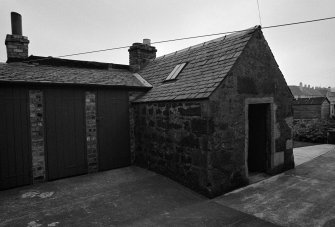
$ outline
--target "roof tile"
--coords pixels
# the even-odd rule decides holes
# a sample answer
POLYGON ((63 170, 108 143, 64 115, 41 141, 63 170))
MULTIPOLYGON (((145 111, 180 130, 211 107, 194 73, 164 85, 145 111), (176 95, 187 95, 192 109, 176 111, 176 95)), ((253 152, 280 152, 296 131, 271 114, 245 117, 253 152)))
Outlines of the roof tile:
POLYGON ((138 73, 154 87, 141 98, 135 102, 146 102, 162 100, 161 95, 168 91, 168 96, 164 96, 164 100, 180 99, 189 98, 187 99, 206 98, 210 95, 225 77, 241 53, 253 34, 259 27, 254 28, 222 37, 188 48, 157 58, 138 73), (166 83, 164 81, 176 65, 185 62, 189 62, 174 82, 166 83))
POLYGON ((81 68, 58 66, 37 65, 37 66, 20 63, 12 63, 8 64, 4 63, 0 63, 0 82, 17 82, 46 83, 60 83, 65 84, 88 85, 120 86, 141 87, 151 87, 147 84, 145 84, 130 72, 126 69, 111 69, 107 70, 101 69, 95 69, 81 68))

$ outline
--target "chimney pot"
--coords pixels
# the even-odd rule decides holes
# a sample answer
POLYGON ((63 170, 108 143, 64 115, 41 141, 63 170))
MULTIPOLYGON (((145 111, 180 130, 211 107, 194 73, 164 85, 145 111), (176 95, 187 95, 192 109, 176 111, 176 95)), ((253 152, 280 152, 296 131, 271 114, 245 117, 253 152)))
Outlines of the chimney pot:
POLYGON ((143 44, 150 46, 151 44, 151 40, 149 39, 143 39, 143 44))
POLYGON ((21 15, 15 12, 11 12, 11 22, 12 34, 15 35, 22 35, 22 19, 21 15))

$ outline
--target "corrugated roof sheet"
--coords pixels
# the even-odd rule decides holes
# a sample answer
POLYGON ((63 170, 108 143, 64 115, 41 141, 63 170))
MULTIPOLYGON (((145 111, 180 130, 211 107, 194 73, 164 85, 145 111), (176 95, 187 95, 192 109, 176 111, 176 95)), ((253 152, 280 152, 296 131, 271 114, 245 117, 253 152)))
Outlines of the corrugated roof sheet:
POLYGON ((11 82, 19 82, 42 83, 68 84, 85 85, 93 85, 133 87, 151 87, 143 83, 127 69, 110 69, 106 70, 100 69, 92 69, 84 68, 66 67, 58 66, 32 65, 21 63, 12 63, 8 64, 4 63, 0 63, 0 81, 11 82))
POLYGON ((296 99, 293 101, 293 105, 321 105, 326 99, 329 103, 329 100, 325 97, 316 97, 312 98, 302 98, 296 99))
POLYGON ((222 37, 188 48, 157 58, 152 61, 143 69, 138 73, 152 85, 152 89, 135 102, 142 102, 192 99, 207 98, 223 80, 234 64, 253 34, 259 28, 258 26, 247 30, 222 37), (183 70, 174 81, 164 81, 178 63, 188 63, 183 70))

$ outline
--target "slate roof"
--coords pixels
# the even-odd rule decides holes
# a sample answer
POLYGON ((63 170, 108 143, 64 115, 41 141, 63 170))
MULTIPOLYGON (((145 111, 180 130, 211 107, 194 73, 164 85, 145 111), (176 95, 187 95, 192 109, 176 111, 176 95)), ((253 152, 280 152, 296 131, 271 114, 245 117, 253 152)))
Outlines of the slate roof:
POLYGON ((324 92, 323 88, 322 90, 306 87, 302 87, 294 85, 290 85, 289 87, 293 95, 295 96, 302 97, 300 96, 311 97, 322 97, 326 96, 326 92, 324 92))
POLYGON ((41 83, 63 84, 86 85, 118 86, 123 87, 151 87, 150 85, 142 83, 133 73, 126 69, 93 69, 85 68, 67 67, 57 66, 35 65, 20 63, 12 63, 8 64, 4 63, 0 63, 0 82, 18 82, 41 83))
POLYGON ((326 89, 318 89, 318 92, 323 96, 327 96, 328 90, 329 89, 324 88, 326 89))
POLYGON ((325 100, 329 102, 329 100, 325 97, 316 97, 312 98, 302 98, 296 99, 293 101, 293 105, 321 105, 325 100))
POLYGON ((254 33, 254 32, 261 27, 257 26, 250 29, 240 32, 235 33, 197 45, 154 59, 143 69, 139 73, 143 78, 153 85, 152 89, 135 102, 165 101, 163 100, 180 100, 206 98, 216 89, 226 76, 242 52, 243 49, 254 33), (176 80, 170 81, 164 81, 177 64, 187 62, 187 64, 178 76, 176 80))
POLYGON ((291 91, 291 92, 293 95, 294 96, 299 96, 299 97, 304 95, 302 91, 301 91, 299 86, 291 85, 289 87, 291 91))

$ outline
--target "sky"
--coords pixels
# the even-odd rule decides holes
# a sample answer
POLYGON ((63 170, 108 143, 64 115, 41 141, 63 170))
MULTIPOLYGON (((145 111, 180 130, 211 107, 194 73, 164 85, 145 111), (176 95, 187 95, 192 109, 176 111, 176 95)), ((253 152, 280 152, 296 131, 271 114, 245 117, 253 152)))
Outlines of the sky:
MULTIPOLYGON (((153 42, 185 37, 240 30, 258 25, 267 26, 335 16, 335 0, 259 0, 261 23, 259 17, 257 5, 257 0, 122 0, 0 0, 0 36, 3 40, 0 50, 0 62, 5 62, 7 58, 4 41, 7 33, 11 35, 10 12, 14 11, 22 14, 23 35, 28 37, 30 41, 29 48, 29 55, 48 56, 55 57, 68 54, 130 45, 135 42, 141 42, 145 38, 149 38, 153 42)), ((301 82, 310 86, 335 87, 335 19, 326 21, 263 30, 264 35, 286 80, 289 85, 297 85, 301 82)), ((71 59, 128 64, 128 50, 124 49, 70 57, 67 57, 71 59)), ((208 37, 155 45, 158 57, 187 47, 213 39, 219 36, 208 37)))

